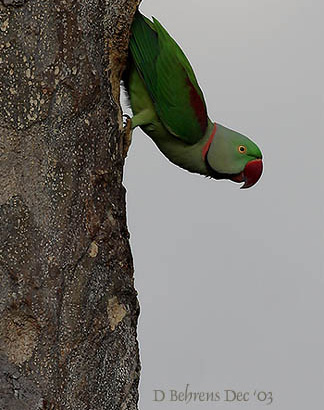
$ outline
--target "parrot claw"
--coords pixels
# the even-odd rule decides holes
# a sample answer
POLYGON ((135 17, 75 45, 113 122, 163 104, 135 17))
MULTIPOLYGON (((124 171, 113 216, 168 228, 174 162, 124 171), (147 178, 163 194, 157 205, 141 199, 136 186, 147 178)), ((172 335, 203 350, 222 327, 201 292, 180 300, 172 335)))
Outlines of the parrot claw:
POLYGON ((132 139, 132 125, 131 118, 128 114, 123 114, 123 125, 121 150, 122 152, 123 158, 126 158, 132 139))
POLYGON ((131 118, 128 114, 124 114, 122 115, 123 121, 123 126, 125 127, 127 124, 128 120, 132 119, 131 118))

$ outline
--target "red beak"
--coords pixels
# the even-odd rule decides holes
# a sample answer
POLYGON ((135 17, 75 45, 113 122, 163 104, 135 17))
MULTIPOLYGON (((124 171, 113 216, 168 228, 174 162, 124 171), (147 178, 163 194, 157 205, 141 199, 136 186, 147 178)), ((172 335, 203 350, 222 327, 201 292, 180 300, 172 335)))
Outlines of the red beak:
POLYGON ((245 182, 241 189, 244 189, 249 188, 256 184, 260 178, 262 174, 263 168, 263 163, 261 159, 257 159, 255 160, 249 161, 246 165, 243 172, 243 181, 245 182))

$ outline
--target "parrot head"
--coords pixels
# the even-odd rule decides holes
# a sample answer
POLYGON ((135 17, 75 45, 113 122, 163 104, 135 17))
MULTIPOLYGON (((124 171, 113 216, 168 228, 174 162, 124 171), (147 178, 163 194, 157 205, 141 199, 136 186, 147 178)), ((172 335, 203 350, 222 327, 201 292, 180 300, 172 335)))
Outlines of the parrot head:
POLYGON ((229 179, 235 182, 240 183, 245 182, 241 188, 249 188, 256 184, 262 174, 263 167, 262 158, 262 153, 256 144, 247 137, 239 133, 229 129, 219 124, 214 124, 213 132, 203 151, 203 155, 208 172, 210 177, 217 179, 229 179))

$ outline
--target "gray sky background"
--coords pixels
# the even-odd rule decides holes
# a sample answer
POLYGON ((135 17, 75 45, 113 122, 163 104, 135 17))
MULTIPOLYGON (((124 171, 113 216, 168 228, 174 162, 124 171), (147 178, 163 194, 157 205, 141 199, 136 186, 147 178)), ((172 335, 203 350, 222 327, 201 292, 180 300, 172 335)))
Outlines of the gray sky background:
POLYGON ((191 62, 207 101, 209 116, 214 120, 248 135, 258 143, 264 154, 265 172, 258 185, 249 190, 240 190, 238 184, 210 180, 187 172, 171 164, 141 130, 135 130, 126 166, 125 183, 127 190, 128 218, 141 311, 139 333, 142 366, 140 410, 192 408, 196 409, 267 408, 274 410, 321 410, 323 406, 324 378, 324 347, 323 212, 323 118, 324 98, 323 21, 324 3, 319 0, 171 0, 145 0, 140 9, 145 15, 157 17, 183 49, 191 62), (153 402, 153 389, 183 390, 188 382, 192 391, 214 391, 226 389, 272 391, 275 400, 270 407, 252 401, 247 404, 209 403, 191 404, 163 402, 153 402))

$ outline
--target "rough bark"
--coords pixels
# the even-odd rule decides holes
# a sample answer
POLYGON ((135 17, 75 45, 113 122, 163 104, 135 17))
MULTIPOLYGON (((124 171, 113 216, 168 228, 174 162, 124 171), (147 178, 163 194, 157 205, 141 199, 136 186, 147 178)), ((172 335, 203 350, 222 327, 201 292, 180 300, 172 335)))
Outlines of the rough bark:
POLYGON ((125 61, 130 25, 138 0, 0 0, 0 142, 1 146, 0 185, 0 410, 37 409, 137 409, 139 362, 136 334, 138 304, 133 282, 133 268, 126 225, 125 191, 122 185, 123 166, 122 125, 119 103, 119 81, 125 61))

